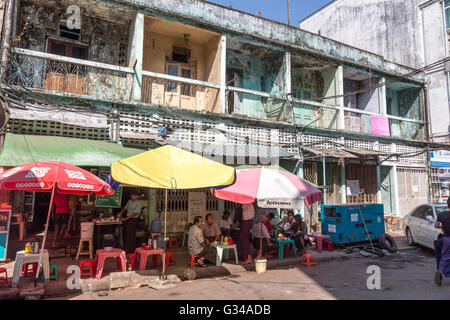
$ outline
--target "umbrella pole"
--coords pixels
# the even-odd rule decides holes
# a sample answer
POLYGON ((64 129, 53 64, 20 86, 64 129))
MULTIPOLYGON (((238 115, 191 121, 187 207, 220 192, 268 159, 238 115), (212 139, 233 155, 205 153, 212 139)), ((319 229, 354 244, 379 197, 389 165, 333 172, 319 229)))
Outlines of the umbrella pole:
POLYGON ((162 265, 163 265, 163 271, 162 269, 163 276, 165 275, 165 271, 166 265, 165 266, 166 258, 166 250, 165 241, 166 237, 167 221, 167 214, 168 196, 168 189, 165 189, 165 206, 164 225, 164 249, 162 265))
POLYGON ((40 252, 39 258, 38 267, 35 280, 34 283, 35 288, 36 286, 40 271, 42 260, 44 249, 45 244, 47 236, 49 221, 52 208, 53 204, 54 195, 56 187, 56 182, 53 188, 51 196, 49 208, 46 222, 43 240, 42 246, 40 252))

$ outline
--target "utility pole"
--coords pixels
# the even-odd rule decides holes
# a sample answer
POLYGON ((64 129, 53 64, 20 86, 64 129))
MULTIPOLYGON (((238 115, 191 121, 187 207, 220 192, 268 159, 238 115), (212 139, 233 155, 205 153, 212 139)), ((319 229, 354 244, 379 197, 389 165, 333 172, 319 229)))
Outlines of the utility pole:
POLYGON ((290 25, 290 0, 287 0, 288 17, 288 25, 290 25))

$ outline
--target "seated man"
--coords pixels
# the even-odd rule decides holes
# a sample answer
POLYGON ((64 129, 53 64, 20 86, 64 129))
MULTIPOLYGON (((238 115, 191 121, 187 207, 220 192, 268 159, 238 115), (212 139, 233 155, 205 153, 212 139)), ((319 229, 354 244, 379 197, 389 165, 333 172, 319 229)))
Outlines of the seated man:
POLYGON ((269 216, 266 214, 262 214, 261 217, 262 220, 261 220, 264 225, 265 225, 270 236, 270 237, 274 237, 274 231, 271 224, 270 225, 269 216))
POLYGON ((294 232, 291 236, 292 239, 294 239, 296 248, 300 251, 300 254, 304 254, 306 250, 306 245, 309 240, 307 234, 307 226, 300 214, 294 216, 295 223, 294 228, 294 232))
POLYGON ((219 241, 221 233, 221 232, 217 224, 214 223, 212 214, 208 213, 205 218, 206 221, 201 228, 203 232, 203 236, 205 240, 205 243, 209 246, 211 242, 218 241, 219 241))
POLYGON ((225 210, 222 217, 221 221, 219 223, 219 227, 223 236, 230 236, 231 226, 231 224, 229 220, 230 216, 230 213, 226 210, 225 210))
POLYGON ((261 256, 263 256, 269 251, 277 250, 278 248, 277 244, 271 243, 269 233, 266 226, 264 222, 265 222, 266 216, 262 213, 259 218, 259 222, 254 225, 252 229, 253 239, 253 245, 256 250, 260 250, 261 246, 262 248, 261 256))
POLYGON ((216 249, 209 247, 209 244, 207 244, 203 237, 203 232, 201 228, 203 224, 203 217, 198 216, 194 218, 194 223, 190 229, 188 235, 188 244, 189 254, 200 256, 200 258, 196 261, 200 266, 205 267, 207 266, 205 260, 210 262, 215 261, 216 253, 216 249))
POLYGON ((287 237, 291 237, 291 235, 295 232, 294 227, 295 226, 294 213, 291 209, 290 211, 289 209, 287 217, 284 217, 278 225, 279 231, 283 236, 287 237))

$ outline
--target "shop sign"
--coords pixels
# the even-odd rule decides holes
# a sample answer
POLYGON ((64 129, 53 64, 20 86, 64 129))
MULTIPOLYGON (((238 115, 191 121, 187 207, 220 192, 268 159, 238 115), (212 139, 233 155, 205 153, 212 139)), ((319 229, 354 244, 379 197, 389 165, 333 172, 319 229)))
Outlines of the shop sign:
POLYGON ((435 151, 431 151, 430 154, 430 163, 431 167, 444 168, 450 168, 450 151, 444 150, 437 150, 435 151))

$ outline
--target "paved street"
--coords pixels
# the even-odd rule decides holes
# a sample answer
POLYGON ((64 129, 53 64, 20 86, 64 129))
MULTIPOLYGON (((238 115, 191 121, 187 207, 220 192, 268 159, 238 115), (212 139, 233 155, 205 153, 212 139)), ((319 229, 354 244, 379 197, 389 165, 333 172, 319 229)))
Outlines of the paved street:
POLYGON ((349 259, 341 259, 323 262, 317 266, 309 268, 298 265, 275 270, 270 270, 263 274, 257 274, 253 272, 244 272, 225 277, 181 282, 176 288, 163 291, 158 291, 144 287, 137 289, 130 289, 110 291, 108 296, 100 297, 95 293, 86 293, 70 299, 103 299, 107 300, 116 299, 178 299, 182 300, 201 299, 312 299, 450 299, 450 279, 445 279, 441 288, 437 287, 433 281, 435 262, 432 252, 426 248, 409 251, 403 251, 399 255, 380 258, 367 258, 361 257, 349 259), (378 265, 381 270, 381 290, 368 290, 366 284, 368 275, 366 272, 369 265, 378 265))

